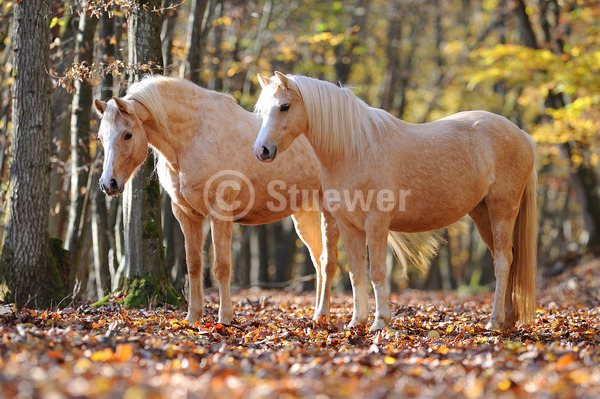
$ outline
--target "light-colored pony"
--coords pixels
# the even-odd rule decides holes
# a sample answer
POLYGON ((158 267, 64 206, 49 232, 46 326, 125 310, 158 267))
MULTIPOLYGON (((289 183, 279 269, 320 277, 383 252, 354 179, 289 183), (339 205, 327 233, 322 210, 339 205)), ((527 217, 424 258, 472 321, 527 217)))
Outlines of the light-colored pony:
POLYGON ((295 193, 290 187, 310 193, 319 193, 321 178, 317 160, 307 140, 297 140, 282 157, 279 165, 267 165, 256 162, 250 148, 261 124, 260 118, 242 108, 229 96, 201 88, 188 81, 163 77, 149 77, 129 87, 126 97, 114 98, 106 102, 95 100, 95 108, 102 117, 98 135, 104 147, 105 158, 100 185, 107 195, 119 195, 125 184, 146 158, 149 145, 158 153, 157 170, 160 182, 171 198, 173 211, 184 233, 189 281, 189 307, 186 319, 191 322, 201 320, 204 308, 201 255, 203 221, 210 220, 214 249, 214 272, 219 284, 220 295, 219 322, 229 324, 233 316, 230 287, 232 223, 259 224, 273 222, 292 215, 297 232, 309 249, 317 272, 316 287, 316 302, 322 306, 315 317, 328 316, 331 282, 337 266, 337 243, 339 235, 334 218, 327 212, 319 212, 319 198, 307 197, 305 203, 289 196, 295 193))
POLYGON ((388 326, 391 316, 385 284, 385 252, 387 231, 420 232, 443 228, 468 213, 474 221, 484 242, 493 253, 495 265, 496 287, 488 329, 510 329, 518 322, 527 323, 535 317, 536 240, 537 236, 535 146, 531 138, 514 124, 499 115, 481 111, 462 112, 431 123, 411 124, 398 119, 383 110, 372 108, 355 96, 350 89, 307 77, 286 75, 277 72, 274 78, 259 77, 263 90, 255 109, 263 115, 263 124, 254 145, 255 156, 262 161, 273 161, 276 154, 283 155, 299 135, 304 134, 317 154, 321 167, 324 196, 335 218, 347 250, 354 295, 353 317, 350 326, 366 323, 368 318, 366 248, 367 244, 371 270, 370 275, 375 294, 376 310, 371 332, 388 326), (346 199, 374 192, 373 198, 384 192, 392 194, 388 201, 358 208, 346 199))

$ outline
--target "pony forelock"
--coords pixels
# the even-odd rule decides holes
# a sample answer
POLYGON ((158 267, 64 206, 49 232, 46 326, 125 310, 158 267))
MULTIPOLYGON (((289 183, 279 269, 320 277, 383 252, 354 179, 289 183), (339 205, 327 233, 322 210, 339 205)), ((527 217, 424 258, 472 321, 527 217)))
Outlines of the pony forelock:
POLYGON ((331 83, 303 76, 293 75, 288 75, 288 79, 298 88, 306 110, 308 122, 309 135, 315 147, 332 154, 347 156, 353 154, 359 157, 366 150, 376 150, 381 144, 380 138, 382 133, 395 119, 392 115, 382 110, 371 107, 355 95, 350 87, 341 87, 331 83))

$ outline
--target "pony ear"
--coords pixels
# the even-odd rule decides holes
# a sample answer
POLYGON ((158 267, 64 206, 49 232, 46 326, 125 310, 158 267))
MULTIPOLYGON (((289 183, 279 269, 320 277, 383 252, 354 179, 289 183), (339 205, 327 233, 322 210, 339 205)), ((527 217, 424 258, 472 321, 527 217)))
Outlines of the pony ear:
POLYGON ((282 73, 278 71, 274 71, 275 74, 279 79, 282 84, 285 88, 289 88, 289 82, 287 77, 282 73))
POLYGON ((100 117, 101 116, 102 116, 105 110, 107 105, 106 102, 104 102, 98 99, 95 99, 93 103, 96 111, 100 117))
POLYGON ((262 88, 264 88, 270 84, 270 78, 267 77, 257 73, 258 82, 259 82, 262 88))
POLYGON ((117 97, 112 97, 116 105, 118 110, 125 113, 129 113, 129 111, 127 103, 121 99, 117 97))

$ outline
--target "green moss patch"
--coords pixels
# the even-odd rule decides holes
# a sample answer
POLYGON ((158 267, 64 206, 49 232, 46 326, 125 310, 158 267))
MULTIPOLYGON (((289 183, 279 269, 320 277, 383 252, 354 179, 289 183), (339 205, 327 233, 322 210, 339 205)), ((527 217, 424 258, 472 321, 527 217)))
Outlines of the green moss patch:
POLYGON ((116 303, 128 307, 140 308, 151 307, 161 304, 170 304, 178 307, 182 306, 181 300, 171 283, 163 281, 159 281, 150 276, 138 276, 132 279, 125 279, 120 288, 91 305, 97 307, 109 303, 116 303))

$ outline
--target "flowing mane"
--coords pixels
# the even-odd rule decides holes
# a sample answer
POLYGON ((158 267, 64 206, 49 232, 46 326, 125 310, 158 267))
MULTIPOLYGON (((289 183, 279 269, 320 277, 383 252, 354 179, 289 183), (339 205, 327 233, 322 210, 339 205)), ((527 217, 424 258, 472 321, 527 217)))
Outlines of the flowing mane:
POLYGON ((295 75, 288 75, 289 80, 296 85, 301 95, 307 112, 309 133, 315 146, 325 151, 345 157, 354 154, 359 156, 367 148, 374 150, 381 144, 380 137, 383 131, 388 129, 395 119, 392 115, 383 110, 371 107, 355 95, 350 87, 340 87, 334 84, 308 77, 295 75))
POLYGON ((160 129, 167 133, 169 132, 167 115, 163 106, 163 100, 158 88, 161 83, 179 83, 184 86, 188 85, 192 86, 199 87, 190 82, 185 80, 157 75, 152 76, 148 76, 130 86, 127 91, 125 98, 137 101, 146 107, 149 111, 160 129))

